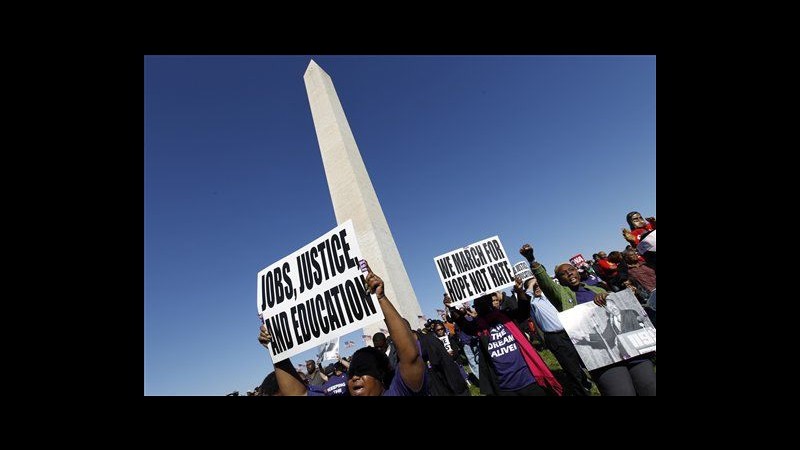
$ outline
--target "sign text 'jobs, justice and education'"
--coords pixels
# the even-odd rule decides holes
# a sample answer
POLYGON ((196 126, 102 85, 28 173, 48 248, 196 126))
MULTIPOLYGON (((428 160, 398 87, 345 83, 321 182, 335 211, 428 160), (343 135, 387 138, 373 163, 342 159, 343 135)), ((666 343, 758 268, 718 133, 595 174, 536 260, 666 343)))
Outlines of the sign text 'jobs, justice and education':
POLYGON ((290 357, 384 318, 376 298, 364 288, 365 274, 359 270, 358 262, 362 257, 351 220, 332 230, 288 256, 260 271, 257 278, 257 305, 259 314, 272 338, 270 349, 273 361, 290 357))

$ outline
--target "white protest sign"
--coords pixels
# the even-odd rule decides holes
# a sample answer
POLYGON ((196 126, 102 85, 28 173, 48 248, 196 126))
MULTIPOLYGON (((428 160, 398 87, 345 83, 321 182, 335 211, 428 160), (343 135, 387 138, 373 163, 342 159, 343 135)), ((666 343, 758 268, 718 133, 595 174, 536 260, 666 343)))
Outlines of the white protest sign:
POLYGON ((514 276, 517 277, 517 276, 521 278, 523 282, 523 287, 525 286, 525 282, 530 279, 535 278, 531 270, 528 262, 521 262, 515 263, 513 267, 514 271, 514 276))
POLYGON ((583 303, 558 314, 559 319, 588 370, 592 370, 656 350, 656 330, 634 295, 629 289, 610 294, 606 297, 606 304, 603 308, 591 302, 583 303))
POLYGON ((439 337, 438 338, 444 345, 446 350, 449 352, 451 352, 453 351, 448 338, 446 334, 445 336, 439 337))
POLYGON ((582 254, 577 254, 569 259, 571 263, 572 264, 577 268, 579 268, 586 263, 586 262, 582 254))
POLYGON ((337 356, 339 349, 339 338, 337 337, 336 339, 331 341, 324 344, 320 347, 320 353, 322 356, 321 361, 338 360, 337 356))
POLYGON ((290 255, 258 272, 257 279, 257 308, 272 338, 269 348, 273 362, 287 358, 318 346, 323 343, 383 319, 383 314, 376 297, 364 288, 365 274, 359 270, 358 261, 363 258, 352 223, 348 220, 290 255))
POLYGON ((435 265, 443 286, 453 300, 451 307, 506 288, 514 285, 514 279, 510 262, 498 236, 493 236, 460 249, 449 252, 434 258, 435 265))

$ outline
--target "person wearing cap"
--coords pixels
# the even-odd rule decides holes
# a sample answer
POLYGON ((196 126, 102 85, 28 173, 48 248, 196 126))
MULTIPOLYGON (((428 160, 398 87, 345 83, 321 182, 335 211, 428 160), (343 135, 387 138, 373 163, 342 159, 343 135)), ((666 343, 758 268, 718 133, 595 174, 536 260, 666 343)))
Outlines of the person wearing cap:
POLYGON ((271 371, 265 378, 262 383, 257 390, 257 396, 283 396, 278 385, 276 377, 275 371, 271 371))
POLYGON ((622 233, 625 240, 629 242, 631 246, 635 248, 639 243, 642 235, 645 233, 656 229, 656 221, 655 217, 651 217, 647 218, 647 222, 643 219, 641 214, 636 211, 627 213, 626 220, 630 227, 630 230, 622 227, 622 233))
MULTIPOLYGON (((367 274, 364 286, 377 297, 389 333, 393 338, 398 354, 398 364, 396 374, 392 378, 388 358, 384 352, 373 347, 361 348, 352 355, 347 374, 347 387, 351 396, 407 396, 428 395, 425 368, 416 342, 410 328, 385 295, 383 280, 371 271, 367 264, 367 274)), ((298 377, 297 372, 289 358, 274 362, 278 384, 284 396, 298 396, 313 395, 298 377)), ((266 348, 272 339, 262 323, 258 340, 266 348)))
POLYGON ((322 391, 325 396, 349 396, 349 392, 347 388, 347 378, 345 374, 345 368, 343 364, 337 361, 335 364, 330 364, 325 368, 325 372, 328 377, 328 379, 322 387, 322 391))
MULTIPOLYGON (((599 306, 605 306, 608 292, 601 288, 594 286, 589 286, 581 282, 577 269, 570 263, 562 263, 556 266, 556 275, 561 284, 557 284, 547 275, 545 267, 535 260, 533 248, 530 244, 524 244, 519 251, 522 256, 526 258, 535 277, 543 292, 559 312, 567 310, 579 304, 592 302, 599 306)), ((602 395, 606 396, 627 395, 654 396, 656 391, 656 377, 650 357, 650 353, 589 371, 591 376, 602 395)))

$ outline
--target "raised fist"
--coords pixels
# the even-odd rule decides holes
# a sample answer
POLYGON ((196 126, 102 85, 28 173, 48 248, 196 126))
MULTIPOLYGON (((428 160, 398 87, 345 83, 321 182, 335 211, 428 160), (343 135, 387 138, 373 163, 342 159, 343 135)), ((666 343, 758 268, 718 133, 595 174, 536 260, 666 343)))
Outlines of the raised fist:
POLYGON ((526 243, 520 248, 519 253, 529 262, 533 262, 535 258, 534 259, 533 247, 529 244, 526 243))

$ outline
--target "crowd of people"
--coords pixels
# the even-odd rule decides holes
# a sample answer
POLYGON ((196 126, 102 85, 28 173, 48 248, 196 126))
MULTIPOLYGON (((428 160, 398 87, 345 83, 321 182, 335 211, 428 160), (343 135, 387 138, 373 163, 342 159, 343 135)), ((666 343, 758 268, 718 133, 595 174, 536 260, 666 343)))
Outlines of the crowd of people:
MULTIPOLYGON (((610 293, 629 289, 638 299, 652 324, 656 325, 656 221, 654 217, 644 218, 635 210, 626 216, 630 229, 623 228, 623 237, 629 243, 623 251, 596 252, 591 263, 585 262, 578 267, 568 262, 556 265, 552 277, 536 259, 533 246, 525 243, 518 251, 528 262, 534 277, 524 280, 517 276, 511 292, 498 291, 475 299, 471 307, 464 303, 458 305, 445 293, 439 319, 431 320, 415 330, 398 312, 384 293, 382 279, 367 267, 365 287, 376 296, 389 333, 376 333, 372 338, 373 345, 359 349, 349 358, 339 358, 336 363, 323 367, 312 360, 306 361, 305 372, 296 369, 289 358, 274 362, 275 369, 248 396, 308 395, 315 396, 470 396, 470 386, 477 386, 482 395, 517 396, 589 396, 593 383, 602 396, 633 395, 656 396, 655 351, 588 371, 575 346, 579 338, 568 334, 559 318, 559 313, 584 303, 592 303, 606 309, 618 332, 642 326, 641 320, 626 317, 624 311, 606 299, 610 293), (557 360, 562 372, 559 382, 539 353, 547 349, 557 360)), ((263 324, 257 340, 267 348, 272 338, 263 324)))

